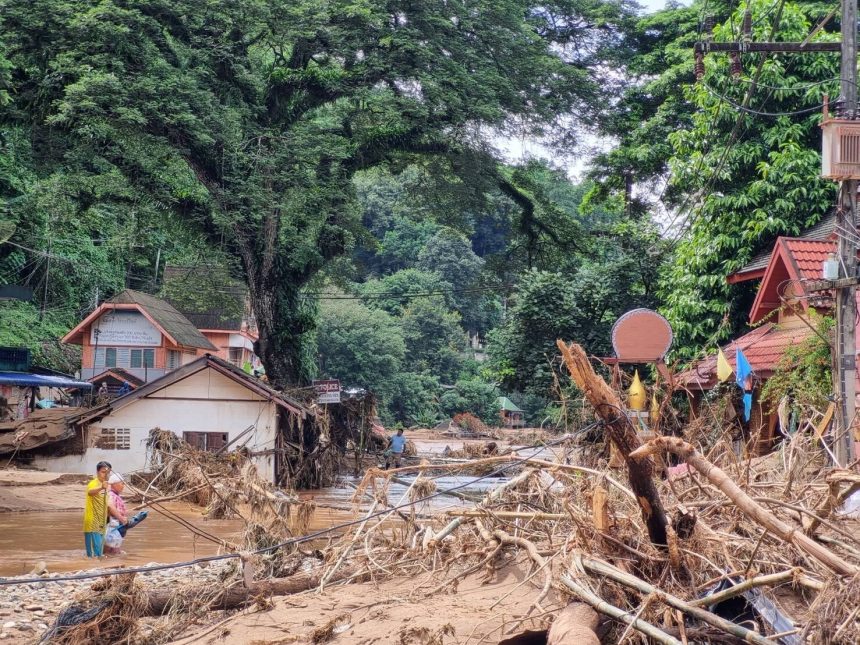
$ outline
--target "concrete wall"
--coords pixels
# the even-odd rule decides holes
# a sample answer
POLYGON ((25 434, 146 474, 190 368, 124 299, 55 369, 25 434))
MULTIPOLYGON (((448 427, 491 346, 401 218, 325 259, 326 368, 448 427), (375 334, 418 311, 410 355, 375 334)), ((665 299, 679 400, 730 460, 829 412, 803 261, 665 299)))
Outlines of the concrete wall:
MULTIPOLYGON (((185 379, 134 402, 87 427, 86 443, 88 447, 84 455, 69 455, 61 457, 38 457, 35 463, 37 467, 56 472, 92 473, 97 462, 106 460, 120 473, 146 469, 146 443, 150 430, 156 427, 172 431, 181 437, 183 432, 226 432, 230 441, 252 424, 257 429, 245 435, 230 450, 243 445, 253 452, 271 451, 274 447, 277 430, 278 409, 276 405, 208 367, 185 379), (129 449, 103 449, 95 446, 103 428, 129 428, 130 444, 129 449)), ((274 454, 253 457, 260 476, 274 482, 274 454)))

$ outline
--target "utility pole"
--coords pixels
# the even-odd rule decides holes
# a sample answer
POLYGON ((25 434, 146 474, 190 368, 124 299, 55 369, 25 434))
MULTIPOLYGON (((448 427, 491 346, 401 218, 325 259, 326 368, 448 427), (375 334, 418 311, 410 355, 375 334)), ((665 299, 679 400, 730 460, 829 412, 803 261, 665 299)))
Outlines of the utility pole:
MULTIPOLYGON (((836 290, 836 357, 834 375, 838 409, 837 424, 833 448, 834 456, 839 465, 844 466, 852 460, 853 448, 852 428, 856 411, 856 326, 857 308, 854 283, 836 290)), ((839 117, 846 119, 856 119, 857 112, 857 0, 842 0, 841 29, 841 63, 840 67, 841 89, 838 109, 839 117)), ((838 235, 838 255, 842 277, 857 278, 857 244, 852 240, 856 239, 856 208, 858 180, 854 179, 843 179, 840 186, 837 210, 837 226, 850 234, 838 235)))
MULTIPOLYGON (((837 210, 837 225, 848 234, 838 234, 839 279, 816 281, 805 286, 808 292, 831 290, 835 291, 836 311, 836 337, 833 366, 833 378, 837 404, 836 426, 834 434, 833 454, 839 465, 843 466, 851 461, 853 453, 852 427, 856 411, 856 321, 857 317, 856 286, 858 282, 857 267, 857 246, 852 240, 858 237, 856 222, 858 180, 854 177, 841 179, 837 210)), ((776 42, 751 42, 751 19, 749 9, 744 15, 742 41, 734 43, 716 43, 708 39, 696 43, 694 48, 696 77, 700 79, 704 73, 704 55, 711 52, 727 53, 732 58, 732 74, 740 74, 742 70, 740 55, 747 53, 812 53, 839 52, 841 56, 840 73, 841 85, 838 106, 838 118, 852 120, 857 118, 857 0, 841 0, 841 43, 815 43, 807 42, 832 18, 830 13, 802 43, 776 42)), ((773 24, 772 36, 778 26, 778 17, 773 24)), ((751 90, 741 107, 746 108, 751 90)))

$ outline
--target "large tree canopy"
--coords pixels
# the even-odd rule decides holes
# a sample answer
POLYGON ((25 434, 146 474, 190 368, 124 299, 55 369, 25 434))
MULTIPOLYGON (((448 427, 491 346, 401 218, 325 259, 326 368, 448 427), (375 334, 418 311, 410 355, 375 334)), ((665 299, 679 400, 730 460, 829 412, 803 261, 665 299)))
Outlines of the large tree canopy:
MULTIPOLYGON (((752 295, 750 285, 728 285, 725 276, 743 266, 756 252, 771 247, 777 235, 794 234, 821 218, 834 201, 834 184, 820 179, 820 109, 825 93, 834 98, 839 94, 839 56, 831 54, 743 54, 743 71, 735 78, 727 54, 707 54, 701 81, 694 78, 693 42, 705 37, 702 23, 706 14, 715 19, 714 41, 737 42, 745 8, 751 9, 754 41, 803 41, 832 9, 818 2, 753 0, 748 3, 699 0, 690 7, 670 6, 664 11, 642 18, 627 35, 624 91, 616 108, 603 113, 600 122, 603 131, 619 138, 619 145, 597 159, 592 173, 600 182, 592 197, 624 194, 629 211, 641 213, 650 210, 667 230, 666 235, 675 246, 673 256, 660 282, 661 305, 676 332, 677 349, 688 356, 703 344, 742 332, 752 295)), ((826 21, 812 37, 813 41, 838 40, 839 17, 826 21)))
MULTIPOLYGON (((275 383, 306 379, 311 365, 307 345, 315 320, 315 307, 301 292, 322 267, 351 248, 360 224, 351 181, 356 171, 415 155, 439 155, 451 161, 451 171, 495 180, 496 168, 486 142, 515 117, 533 132, 564 114, 589 115, 598 85, 590 72, 613 34, 612 23, 625 14, 616 3, 566 2, 533 3, 522 0, 470 0, 458 3, 366 0, 298 1, 259 0, 87 0, 5 0, 0 18, 9 68, 11 106, 3 111, 3 127, 25 132, 36 183, 47 188, 61 181, 67 211, 91 216, 83 224, 95 233, 112 222, 168 211, 200 227, 214 243, 240 259, 261 333, 257 350, 275 383)), ((13 217, 25 220, 28 199, 12 205, 13 217)))

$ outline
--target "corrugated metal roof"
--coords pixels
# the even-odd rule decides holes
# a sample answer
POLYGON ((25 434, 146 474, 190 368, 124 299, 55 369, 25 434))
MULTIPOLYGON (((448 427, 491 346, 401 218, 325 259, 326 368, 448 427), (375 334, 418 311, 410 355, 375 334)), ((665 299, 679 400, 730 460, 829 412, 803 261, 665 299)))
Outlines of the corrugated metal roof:
POLYGON ((514 404, 509 398, 503 396, 498 398, 498 404, 501 409, 506 411, 517 412, 522 412, 524 411, 514 404))
MULTIPOLYGON (((749 362, 755 374, 761 378, 766 378, 773 373, 780 359, 788 348, 809 338, 813 333, 807 326, 787 328, 772 323, 767 323, 721 348, 734 372, 736 365, 736 347, 740 348, 749 362)), ((677 375, 676 380, 684 386, 699 389, 710 389, 717 384, 716 372, 717 356, 716 352, 711 356, 697 362, 689 369, 677 375)))

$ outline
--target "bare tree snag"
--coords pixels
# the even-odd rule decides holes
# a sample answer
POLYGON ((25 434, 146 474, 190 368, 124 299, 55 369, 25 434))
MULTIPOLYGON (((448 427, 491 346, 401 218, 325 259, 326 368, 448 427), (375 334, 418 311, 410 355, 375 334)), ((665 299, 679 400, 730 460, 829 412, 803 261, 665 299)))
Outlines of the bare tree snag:
POLYGON ((624 412, 623 404, 616 394, 602 378, 594 372, 586 354, 580 345, 573 343, 569 346, 563 340, 557 340, 557 345, 574 382, 583 393, 605 424, 606 432, 623 457, 628 467, 628 479, 640 508, 651 542, 660 545, 665 545, 667 540, 666 534, 667 518, 653 478, 654 472, 651 460, 632 460, 629 455, 642 444, 635 430, 629 422, 624 412))
POLYGON ((598 485, 593 489, 592 504, 592 513, 595 529, 600 532, 607 532, 610 528, 610 521, 608 509, 608 493, 602 486, 598 485))
POLYGON ((847 562, 828 549, 813 540, 801 531, 788 525, 747 495, 727 474, 696 451, 692 445, 678 438, 672 437, 657 437, 631 454, 631 459, 644 461, 652 454, 660 450, 667 450, 679 456, 704 476, 715 486, 730 498, 732 502, 748 516, 772 533, 820 562, 838 574, 852 576, 860 573, 860 568, 847 562))
POLYGON ((597 612, 585 603, 574 602, 561 611, 555 619, 548 632, 547 639, 547 645, 600 645, 600 641, 596 634, 599 618, 597 612))

